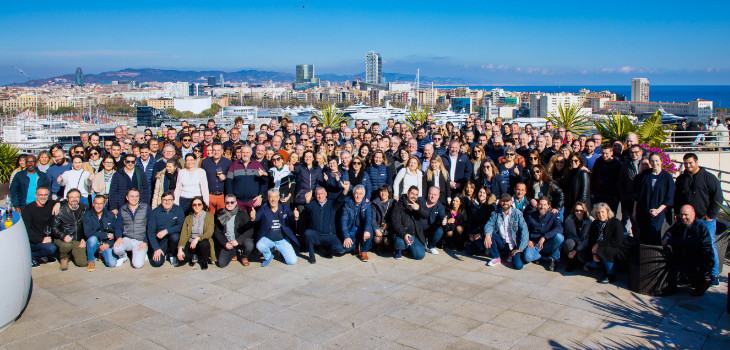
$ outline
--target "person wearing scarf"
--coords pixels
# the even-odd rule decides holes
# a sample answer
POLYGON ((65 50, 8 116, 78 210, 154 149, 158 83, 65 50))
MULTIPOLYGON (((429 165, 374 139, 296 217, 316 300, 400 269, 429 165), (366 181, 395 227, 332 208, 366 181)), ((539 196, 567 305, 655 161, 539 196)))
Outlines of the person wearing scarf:
POLYGON ((218 266, 222 268, 227 266, 233 259, 240 259, 242 266, 249 266, 248 257, 253 250, 254 246, 253 238, 253 223, 249 214, 244 210, 239 210, 237 203, 236 196, 232 194, 227 194, 224 199, 225 206, 216 217, 214 236, 222 248, 218 257, 218 266))

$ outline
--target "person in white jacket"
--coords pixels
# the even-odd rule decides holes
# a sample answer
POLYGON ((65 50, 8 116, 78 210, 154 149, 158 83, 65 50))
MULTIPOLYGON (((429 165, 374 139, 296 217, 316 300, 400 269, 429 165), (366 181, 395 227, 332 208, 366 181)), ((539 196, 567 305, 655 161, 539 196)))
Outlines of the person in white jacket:
POLYGON ((419 197, 424 195, 422 187, 422 176, 423 176, 419 159, 412 155, 408 160, 405 167, 398 172, 394 181, 394 198, 396 202, 401 194, 406 194, 408 189, 412 186, 416 186, 418 189, 418 193, 419 197))
POLYGON ((89 171, 83 170, 83 157, 76 155, 71 158, 72 164, 72 169, 66 171, 57 178, 57 182, 62 186, 64 186, 64 197, 67 197, 68 192, 72 189, 78 189, 81 193, 80 202, 84 204, 89 205, 88 197, 89 195, 91 183, 88 176, 92 175, 89 171))
POLYGON ((178 172, 176 186, 174 191, 175 199, 175 204, 180 205, 186 213, 190 210, 190 205, 195 197, 201 196, 206 206, 209 206, 209 190, 206 173, 203 169, 197 167, 198 161, 194 153, 190 153, 185 156, 185 168, 178 172))

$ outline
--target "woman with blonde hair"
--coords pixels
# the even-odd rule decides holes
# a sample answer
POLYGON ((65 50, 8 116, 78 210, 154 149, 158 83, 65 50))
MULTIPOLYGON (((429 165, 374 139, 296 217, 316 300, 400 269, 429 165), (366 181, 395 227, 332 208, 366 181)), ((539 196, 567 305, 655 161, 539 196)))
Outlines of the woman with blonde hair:
POLYGON ((590 226, 587 237, 581 251, 581 260, 588 263, 590 267, 595 268, 605 267, 605 273, 602 277, 598 279, 598 283, 611 283, 616 281, 616 277, 614 273, 614 265, 617 261, 627 259, 627 245, 622 226, 621 221, 613 216, 615 215, 608 204, 602 202, 595 205, 591 215, 594 219, 590 226))
POLYGON ((424 190, 429 189, 433 186, 439 188, 440 193, 439 200, 446 208, 448 205, 448 201, 451 197, 451 191, 449 175, 448 171, 445 169, 442 158, 438 156, 433 156, 430 161, 428 167, 423 178, 423 185, 422 187, 424 190))
POLYGON ((471 152, 470 157, 472 164, 473 168, 473 172, 472 177, 477 178, 482 164, 487 158, 484 149, 479 145, 474 145, 471 152))
POLYGON ((421 170, 420 162, 417 157, 411 156, 404 167, 398 173, 394 181, 394 199, 398 201, 400 194, 406 194, 408 190, 411 186, 416 186, 418 189, 419 197, 424 196, 423 187, 423 174, 421 170))

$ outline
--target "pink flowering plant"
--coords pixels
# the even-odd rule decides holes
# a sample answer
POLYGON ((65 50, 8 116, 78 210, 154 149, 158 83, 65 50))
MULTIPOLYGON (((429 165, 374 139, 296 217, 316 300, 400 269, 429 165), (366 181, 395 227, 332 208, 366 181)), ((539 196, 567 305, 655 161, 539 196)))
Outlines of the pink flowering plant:
POLYGON ((672 160, 662 149, 654 147, 650 147, 649 145, 645 144, 640 144, 641 147, 646 151, 650 153, 657 153, 660 157, 662 161, 662 168, 672 174, 676 174, 679 170, 679 167, 672 160))

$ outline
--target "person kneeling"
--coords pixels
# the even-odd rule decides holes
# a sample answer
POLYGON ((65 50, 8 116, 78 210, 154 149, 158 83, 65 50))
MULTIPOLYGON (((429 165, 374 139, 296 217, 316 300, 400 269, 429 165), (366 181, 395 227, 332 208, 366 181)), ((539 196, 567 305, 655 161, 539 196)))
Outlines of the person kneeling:
POLYGON ((87 271, 94 271, 95 267, 96 253, 99 252, 104 262, 107 267, 115 267, 117 262, 117 258, 113 253, 112 247, 114 243, 114 230, 116 218, 112 212, 105 208, 106 204, 106 198, 102 195, 97 195, 92 202, 92 210, 87 211, 84 215, 83 220, 84 233, 86 237, 86 248, 88 264, 87 271))
POLYGON ((589 262, 590 266, 594 268, 600 268, 602 264, 607 272, 597 281, 600 283, 611 283, 616 281, 614 270, 614 265, 617 260, 626 259, 627 251, 627 247, 623 227, 620 220, 616 219, 613 212, 606 203, 599 203, 594 206, 592 215, 595 219, 590 226, 587 239, 587 243, 581 253, 580 259, 585 262, 589 262))
POLYGON ((146 231, 148 219, 151 215, 151 208, 145 203, 140 202, 140 190, 133 188, 127 191, 126 197, 127 203, 120 207, 118 213, 115 226, 115 234, 116 240, 114 243, 113 252, 118 258, 116 266, 121 266, 128 260, 127 253, 128 251, 132 253, 132 259, 131 263, 134 268, 142 268, 147 256, 147 238, 146 231))
POLYGON ((69 254, 73 258, 73 262, 80 267, 86 267, 88 263, 86 249, 86 243, 84 234, 81 230, 83 226, 82 220, 85 213, 89 207, 79 201, 81 196, 79 189, 71 189, 67 195, 67 202, 62 203, 54 221, 52 229, 52 233, 55 238, 54 242, 57 247, 60 254, 60 269, 65 272, 68 268, 69 254))
POLYGON ((425 256, 425 245, 426 239, 421 224, 421 218, 428 218, 428 213, 418 202, 418 187, 414 185, 409 188, 405 196, 401 196, 400 200, 394 205, 392 216, 392 221, 395 233, 395 259, 402 259, 402 250, 408 249, 412 257, 417 260, 422 260, 425 256))
POLYGON ((367 253, 370 249, 372 245, 372 208, 370 203, 364 201, 366 191, 364 185, 357 185, 353 190, 353 198, 347 198, 343 207, 341 223, 341 231, 343 235, 343 246, 346 251, 352 251, 360 254, 359 258, 364 262, 368 262, 368 257, 367 253))
POLYGON ((529 238, 527 225, 521 212, 513 206, 512 197, 508 194, 503 194, 500 199, 499 203, 501 210, 491 216, 484 229, 485 236, 484 241, 485 248, 490 251, 492 258, 486 266, 495 266, 501 264, 501 253, 508 254, 508 262, 511 261, 515 269, 519 270, 523 268, 523 254, 527 246, 529 238))
POLYGON ((707 227, 696 221, 696 214, 694 208, 690 205, 684 205, 681 209, 679 215, 679 221, 670 227, 665 234, 662 243, 666 247, 670 250, 672 270, 676 273, 681 273, 688 279, 693 290, 690 294, 694 296, 702 296, 710 285, 712 269, 715 263, 711 236, 707 227))
POLYGON ((549 260, 548 271, 555 271, 555 264, 560 259, 561 246, 564 240, 562 223, 558 215, 555 211, 551 211, 549 197, 543 196, 537 200, 537 210, 533 210, 527 215, 526 220, 528 226, 530 239, 525 256, 525 262, 532 261, 539 261, 542 255, 548 255, 549 260))
POLYGON ((244 210, 240 210, 237 204, 236 195, 229 194, 224 197, 224 208, 220 210, 216 218, 216 225, 214 233, 215 238, 222 247, 218 257, 218 266, 222 268, 227 266, 234 257, 238 257, 243 266, 249 266, 248 258, 254 247, 253 238, 253 222, 249 214, 244 210))
POLYGON ((166 191, 160 197, 160 201, 161 205, 152 210, 150 219, 147 225, 147 238, 151 248, 152 256, 150 263, 153 267, 159 267, 163 265, 165 260, 169 258, 170 263, 174 268, 179 265, 177 260, 176 253, 185 216, 183 209, 179 206, 174 204, 174 195, 173 191, 166 191))
POLYGON ((280 252, 287 265, 294 265, 297 261, 297 256, 291 242, 297 245, 300 245, 291 228, 294 222, 299 217, 298 210, 292 212, 288 205, 280 203, 280 195, 278 189, 270 189, 267 194, 268 204, 261 206, 258 213, 252 207, 250 215, 255 222, 260 224, 259 237, 256 247, 263 255, 264 260, 261 266, 264 267, 268 266, 273 259, 272 248, 280 252))
POLYGON ((213 214, 207 212, 208 209, 201 196, 195 196, 191 202, 192 212, 185 218, 178 243, 178 251, 177 256, 180 263, 188 262, 193 267, 195 263, 194 256, 197 257, 201 270, 207 270, 210 258, 214 263, 216 259, 212 239, 214 231, 214 221, 213 214))

